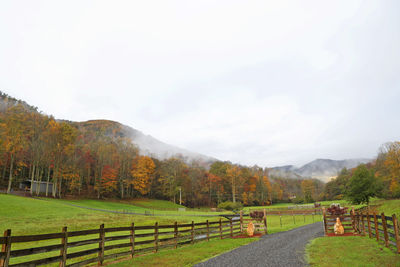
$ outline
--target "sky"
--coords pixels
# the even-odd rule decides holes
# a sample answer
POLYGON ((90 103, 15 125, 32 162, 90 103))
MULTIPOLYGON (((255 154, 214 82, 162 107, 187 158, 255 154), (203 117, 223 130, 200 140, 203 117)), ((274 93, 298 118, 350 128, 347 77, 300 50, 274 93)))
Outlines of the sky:
POLYGON ((355 1, 283 1, 188 1, 99 1, 0 1, 0 90, 22 100, 59 119, 82 121, 93 119, 107 119, 121 122, 169 144, 235 163, 268 167, 290 164, 299 166, 317 158, 343 159, 354 158, 373 158, 383 143, 400 139, 400 0, 355 1))

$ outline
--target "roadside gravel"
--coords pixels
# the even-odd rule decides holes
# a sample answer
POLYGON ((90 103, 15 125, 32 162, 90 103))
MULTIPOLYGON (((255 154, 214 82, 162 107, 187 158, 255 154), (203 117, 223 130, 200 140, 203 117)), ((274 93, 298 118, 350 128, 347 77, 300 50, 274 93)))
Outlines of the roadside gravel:
POLYGON ((306 244, 312 239, 323 236, 323 227, 321 222, 318 222, 287 231, 264 236, 260 238, 260 240, 238 248, 210 259, 204 262, 195 265, 196 267, 235 266, 282 266, 289 267, 308 266, 304 258, 304 252, 306 244))

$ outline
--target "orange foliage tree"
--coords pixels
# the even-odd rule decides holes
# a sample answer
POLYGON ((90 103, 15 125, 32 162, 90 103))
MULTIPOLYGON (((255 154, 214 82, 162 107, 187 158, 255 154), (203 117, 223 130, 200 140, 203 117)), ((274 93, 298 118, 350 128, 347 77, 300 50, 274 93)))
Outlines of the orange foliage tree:
POLYGON ((135 190, 139 191, 141 195, 145 195, 149 193, 150 189, 150 182, 155 170, 155 165, 153 161, 150 157, 144 156, 140 156, 134 161, 133 166, 131 173, 134 179, 132 180, 132 184, 135 190))

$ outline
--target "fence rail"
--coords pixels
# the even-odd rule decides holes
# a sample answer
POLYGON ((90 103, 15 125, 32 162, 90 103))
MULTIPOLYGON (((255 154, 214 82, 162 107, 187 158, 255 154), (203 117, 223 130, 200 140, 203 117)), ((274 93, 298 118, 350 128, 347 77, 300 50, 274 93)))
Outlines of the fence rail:
POLYGON ((368 235, 371 238, 376 238, 377 241, 387 247, 391 247, 396 249, 396 252, 400 254, 400 234, 399 236, 400 229, 398 220, 395 214, 391 216, 386 216, 384 213, 378 214, 374 212, 370 214, 367 209, 367 212, 360 212, 358 211, 354 213, 354 231, 364 236, 368 235))
POLYGON ((215 238, 232 238, 234 234, 240 233, 241 227, 239 218, 232 218, 228 220, 208 221, 197 223, 193 223, 179 224, 176 222, 170 225, 159 225, 156 221, 155 225, 137 226, 132 222, 131 226, 123 227, 105 228, 103 223, 98 229, 93 229, 77 231, 68 231, 67 227, 62 228, 62 232, 36 235, 13 236, 10 229, 6 230, 3 237, 0 237, 0 243, 2 248, 0 254, 0 267, 13 266, 34 266, 55 263, 59 263, 60 267, 71 266, 83 266, 92 263, 97 263, 101 265, 107 260, 129 255, 132 256, 149 252, 157 252, 161 249, 175 247, 186 244, 191 244, 201 240, 209 240, 215 238), (25 245, 25 248, 11 249, 12 245, 17 245, 19 244, 25 245), (39 246, 33 247, 29 242, 43 243, 39 246), (28 259, 24 259, 25 256, 31 257, 28 259))
POLYGON ((360 235, 365 236, 368 234, 369 238, 376 238, 377 241, 389 248, 394 248, 400 255, 400 228, 398 220, 395 214, 391 216, 387 216, 383 213, 379 214, 370 211, 369 207, 364 207, 355 211, 353 207, 348 213, 341 215, 327 215, 324 208, 323 211, 325 235, 333 232, 334 225, 337 217, 340 218, 344 227, 345 233, 353 232, 360 235))

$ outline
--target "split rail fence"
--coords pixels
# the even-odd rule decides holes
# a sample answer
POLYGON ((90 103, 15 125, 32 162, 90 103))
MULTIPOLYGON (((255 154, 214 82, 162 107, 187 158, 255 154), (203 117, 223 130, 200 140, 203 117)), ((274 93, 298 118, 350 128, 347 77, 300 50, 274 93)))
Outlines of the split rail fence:
POLYGON ((369 238, 375 238, 380 243, 385 245, 386 247, 393 248, 400 254, 400 237, 399 233, 400 231, 399 222, 395 214, 391 216, 387 216, 383 213, 379 214, 375 213, 376 212, 371 213, 367 211, 362 212, 354 211, 354 231, 364 236, 368 234, 369 238))
POLYGON ((162 249, 167 248, 176 248, 181 245, 188 244, 192 244, 198 241, 203 240, 231 238, 235 235, 241 232, 242 226, 239 218, 234 218, 227 220, 222 220, 209 222, 180 224, 176 222, 171 225, 161 225, 157 224, 148 226, 136 226, 133 222, 131 226, 121 227, 105 228, 103 223, 98 229, 75 231, 68 231, 67 227, 63 228, 61 233, 56 233, 35 235, 13 236, 10 228, 4 232, 4 237, 0 237, 0 243, 2 247, 0 254, 0 267, 13 266, 34 266, 55 263, 59 263, 60 267, 69 266, 82 266, 93 263, 103 264, 105 260, 115 259, 124 256, 129 256, 133 257, 148 252, 157 252, 162 249), (18 249, 11 249, 17 244, 18 249), (41 246, 36 245, 41 242, 41 246))
POLYGON ((323 216, 323 220, 325 235, 333 234, 334 232, 334 226, 336 222, 336 219, 339 217, 342 223, 344 230, 345 233, 353 233, 354 231, 354 219, 353 212, 349 211, 342 215, 328 215, 325 208, 322 209, 323 216))
POLYGON ((377 241, 389 248, 394 248, 400 255, 400 229, 399 222, 395 214, 391 216, 387 216, 383 213, 379 214, 372 212, 365 208, 364 208, 355 211, 353 207, 349 212, 343 215, 327 215, 324 208, 323 211, 325 236, 334 233, 334 225, 336 222, 336 218, 339 217, 346 233, 353 233, 365 236, 368 234, 369 238, 376 238, 377 241))
POLYGON ((242 211, 240 213, 240 231, 242 232, 246 229, 247 229, 249 223, 252 222, 254 226, 254 234, 266 234, 268 233, 267 226, 267 218, 266 211, 265 209, 261 212, 263 212, 263 217, 258 219, 252 218, 248 215, 244 215, 242 211))

